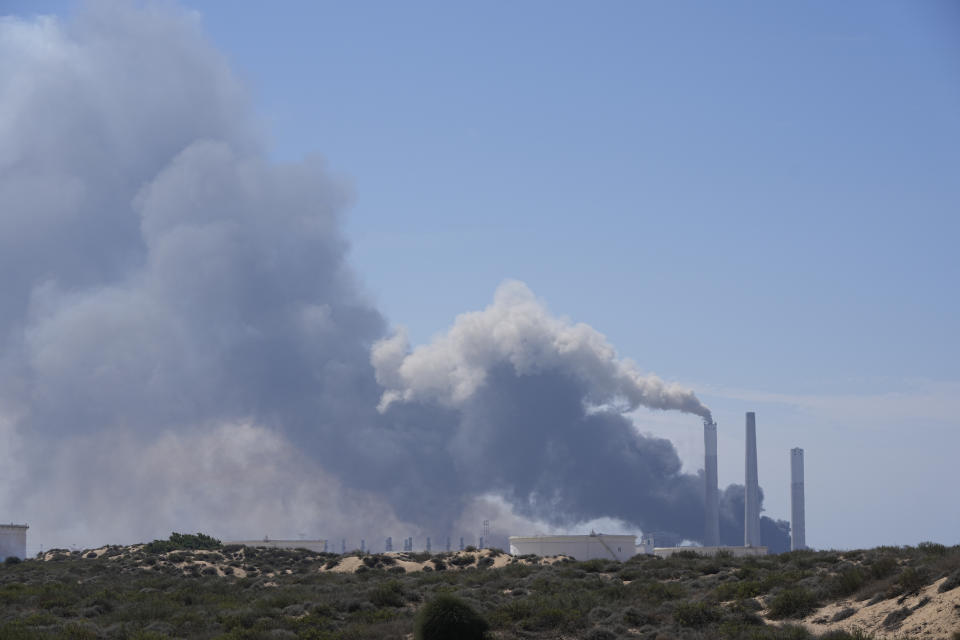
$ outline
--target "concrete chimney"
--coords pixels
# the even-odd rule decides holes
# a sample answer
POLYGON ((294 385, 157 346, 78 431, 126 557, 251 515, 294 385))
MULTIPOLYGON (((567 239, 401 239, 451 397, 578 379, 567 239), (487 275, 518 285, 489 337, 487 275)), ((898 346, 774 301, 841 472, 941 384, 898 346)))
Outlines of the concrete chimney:
POLYGON ((745 496, 744 545, 749 547, 754 546, 761 546, 760 525, 760 504, 757 459, 756 428, 755 412, 746 412, 746 450, 745 473, 745 496))
POLYGON ((719 532, 718 474, 717 459, 717 426, 715 422, 705 418, 704 423, 705 468, 705 531, 704 546, 715 547, 720 545, 719 532))
POLYGON ((791 550, 800 550, 806 548, 805 539, 805 512, 804 489, 804 449, 794 447, 791 451, 791 550))

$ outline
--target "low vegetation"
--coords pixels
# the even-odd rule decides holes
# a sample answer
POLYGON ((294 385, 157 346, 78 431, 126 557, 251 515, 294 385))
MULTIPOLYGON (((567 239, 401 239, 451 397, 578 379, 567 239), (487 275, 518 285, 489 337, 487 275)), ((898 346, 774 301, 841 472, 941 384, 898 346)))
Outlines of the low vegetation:
POLYGON ((534 557, 510 558, 497 550, 439 554, 327 554, 308 551, 226 546, 208 536, 175 534, 168 540, 133 546, 80 551, 52 550, 33 560, 0 564, 0 638, 13 640, 122 638, 131 640, 284 638, 331 639, 481 638, 692 639, 710 638, 843 640, 897 632, 925 602, 909 606, 911 594, 952 592, 960 587, 960 547, 926 545, 843 552, 798 552, 758 558, 702 557, 690 552, 667 559, 638 556, 625 563, 604 560, 544 562, 534 557), (824 623, 849 619, 858 608, 878 599, 892 604, 876 630, 836 630, 817 637, 808 620, 824 604, 842 601, 853 605, 836 609, 824 623))

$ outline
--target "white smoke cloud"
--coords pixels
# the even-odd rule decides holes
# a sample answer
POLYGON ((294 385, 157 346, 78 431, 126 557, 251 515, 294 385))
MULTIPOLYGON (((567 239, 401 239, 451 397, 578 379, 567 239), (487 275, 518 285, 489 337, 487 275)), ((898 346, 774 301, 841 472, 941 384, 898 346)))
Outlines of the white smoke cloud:
POLYGON ((534 375, 549 371, 562 371, 583 383, 586 394, 583 400, 592 406, 620 405, 625 412, 641 406, 652 409, 676 410, 708 417, 709 411, 690 390, 675 384, 667 384, 655 375, 643 375, 632 361, 618 358, 614 349, 602 334, 582 322, 575 324, 552 315, 523 282, 507 281, 497 289, 493 303, 484 310, 460 315, 447 334, 410 352, 405 331, 374 344, 372 359, 379 383, 386 388, 378 408, 384 412, 393 402, 434 401, 450 407, 463 406, 484 383, 490 368, 507 362, 518 375, 534 375))

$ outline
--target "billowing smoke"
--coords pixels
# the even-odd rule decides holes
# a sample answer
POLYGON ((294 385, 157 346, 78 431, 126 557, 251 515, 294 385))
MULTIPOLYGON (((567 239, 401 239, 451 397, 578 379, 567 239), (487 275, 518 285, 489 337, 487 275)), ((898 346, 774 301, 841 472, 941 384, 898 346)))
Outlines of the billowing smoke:
POLYGON ((600 333, 582 323, 574 325, 551 316, 521 282, 507 282, 498 289, 493 304, 484 311, 460 315, 446 336, 408 354, 409 346, 403 331, 373 347, 373 360, 378 380, 386 389, 379 404, 382 411, 397 401, 407 402, 428 401, 451 407, 463 407, 488 380, 488 371, 500 365, 508 365, 519 376, 528 377, 550 372, 563 372, 576 382, 585 408, 615 405, 618 411, 631 410, 641 406, 653 409, 682 411, 709 418, 710 412, 689 389, 665 383, 654 375, 643 376, 632 362, 617 359, 614 350, 600 333))
MULTIPOLYGON (((668 440, 641 435, 626 414, 639 407, 681 411, 709 418, 709 411, 689 390, 640 373, 634 364, 618 359, 612 346, 595 329, 554 317, 521 282, 506 282, 497 291, 493 303, 483 311, 461 314, 446 334, 411 351, 402 331, 375 344, 372 355, 378 381, 385 388, 378 406, 389 424, 393 413, 415 408, 424 416, 433 410, 441 413, 437 429, 431 438, 449 443, 444 447, 455 463, 455 476, 446 481, 467 496, 488 491, 504 497, 518 514, 556 526, 611 517, 648 531, 662 531, 663 540, 702 539, 704 528, 704 481, 702 475, 683 474, 676 450, 668 440)), ((726 544, 743 544, 743 487, 734 485, 724 492, 722 537, 726 544)), ((765 543, 778 549, 785 541, 765 524, 765 543)))
MULTIPOLYGON (((459 535, 454 524, 477 510, 480 496, 498 496, 516 522, 559 527, 606 517, 696 541, 703 531, 703 478, 685 473, 670 441, 643 436, 627 414, 641 407, 710 416, 692 392, 641 373, 592 328, 556 318, 519 282, 501 285, 490 308, 458 317, 448 334, 411 351, 402 332, 388 335, 387 324, 359 286, 349 266, 339 218, 349 200, 349 189, 315 158, 284 166, 269 161, 245 93, 217 52, 205 42, 196 16, 164 6, 92 3, 67 24, 51 18, 0 20, 0 299, 0 518, 30 520, 33 541, 80 545, 149 539, 176 530, 203 530, 227 537, 306 535, 314 536, 459 535)), ((735 512, 735 488, 727 488, 722 509, 735 512)), ((724 539, 737 524, 724 515, 724 539)))
POLYGON ((226 536, 318 534, 320 528, 392 522, 394 509, 376 494, 359 492, 321 462, 372 441, 379 391, 369 361, 369 347, 385 330, 384 320, 364 297, 344 259, 347 248, 338 219, 350 192, 314 158, 291 166, 268 163, 245 94, 220 56, 204 41, 196 16, 162 6, 99 2, 86 6, 74 21, 4 19, 0 25, 0 341, 0 451, 5 451, 0 506, 4 518, 30 520, 32 541, 85 544, 148 538, 176 529, 217 531, 226 536), (359 516, 359 504, 370 504, 369 516, 359 516))

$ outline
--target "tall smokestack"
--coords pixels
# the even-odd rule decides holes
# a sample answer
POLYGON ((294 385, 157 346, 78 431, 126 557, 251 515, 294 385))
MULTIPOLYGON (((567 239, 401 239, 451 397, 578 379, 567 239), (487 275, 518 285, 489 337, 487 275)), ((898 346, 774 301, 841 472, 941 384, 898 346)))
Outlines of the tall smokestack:
POLYGON ((761 546, 760 531, 760 505, 757 460, 756 425, 754 412, 746 412, 746 453, 745 476, 745 497, 744 546, 761 546))
POLYGON ((791 550, 800 550, 806 548, 805 539, 805 512, 804 489, 804 450, 800 447, 791 449, 791 550))
POLYGON ((720 542, 719 535, 718 471, 717 462, 717 423, 709 419, 704 419, 705 471, 705 531, 704 546, 719 546, 720 542))

